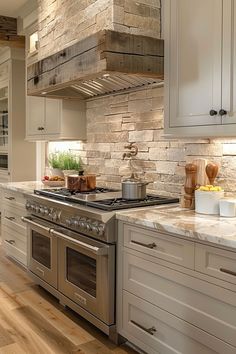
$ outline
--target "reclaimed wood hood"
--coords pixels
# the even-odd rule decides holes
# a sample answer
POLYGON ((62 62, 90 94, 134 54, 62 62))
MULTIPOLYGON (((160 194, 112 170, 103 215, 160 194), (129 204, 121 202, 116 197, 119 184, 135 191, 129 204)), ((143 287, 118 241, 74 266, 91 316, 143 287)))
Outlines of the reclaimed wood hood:
POLYGON ((158 83, 164 78, 164 40, 143 36, 117 32, 109 30, 103 30, 86 38, 63 50, 27 67, 27 95, 67 98, 85 99, 113 93, 129 89, 141 87, 158 83))

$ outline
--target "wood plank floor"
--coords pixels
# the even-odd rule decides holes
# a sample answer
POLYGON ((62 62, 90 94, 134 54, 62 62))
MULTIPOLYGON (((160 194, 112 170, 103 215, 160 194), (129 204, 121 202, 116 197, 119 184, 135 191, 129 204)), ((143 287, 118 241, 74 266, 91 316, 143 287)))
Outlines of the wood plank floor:
POLYGON ((118 347, 109 341, 107 336, 69 309, 64 309, 55 298, 31 281, 26 272, 6 257, 0 248, 0 354, 73 354, 135 354, 136 352, 125 345, 118 347))

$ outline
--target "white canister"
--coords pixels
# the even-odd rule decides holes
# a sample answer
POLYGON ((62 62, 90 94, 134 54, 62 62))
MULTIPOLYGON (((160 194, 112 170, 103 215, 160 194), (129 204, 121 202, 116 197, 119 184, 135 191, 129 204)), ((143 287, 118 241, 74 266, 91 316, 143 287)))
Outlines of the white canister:
POLYGON ((220 210, 219 209, 219 202, 224 196, 224 191, 204 191, 196 190, 195 193, 195 210, 197 213, 213 215, 218 215, 220 210))
POLYGON ((235 217, 236 215, 236 199, 221 199, 219 203, 220 207, 220 216, 227 217, 235 217))

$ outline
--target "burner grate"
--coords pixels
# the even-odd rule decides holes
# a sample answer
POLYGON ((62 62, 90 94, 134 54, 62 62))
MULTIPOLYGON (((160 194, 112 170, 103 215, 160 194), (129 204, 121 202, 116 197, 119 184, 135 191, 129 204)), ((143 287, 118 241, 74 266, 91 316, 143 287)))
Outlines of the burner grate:
POLYGON ((66 200, 70 201, 69 199, 70 197, 74 197, 78 195, 88 195, 101 194, 111 192, 116 192, 117 190, 106 188, 98 187, 90 191, 82 191, 84 192, 78 191, 70 191, 69 189, 65 188, 45 189, 35 190, 34 193, 38 195, 42 195, 53 198, 62 200, 66 200))
POLYGON ((121 198, 107 199, 88 202, 87 201, 86 205, 100 209, 109 211, 122 209, 140 207, 165 204, 174 203, 178 203, 180 199, 176 198, 171 198, 153 195, 148 194, 146 198, 142 200, 128 200, 121 198))

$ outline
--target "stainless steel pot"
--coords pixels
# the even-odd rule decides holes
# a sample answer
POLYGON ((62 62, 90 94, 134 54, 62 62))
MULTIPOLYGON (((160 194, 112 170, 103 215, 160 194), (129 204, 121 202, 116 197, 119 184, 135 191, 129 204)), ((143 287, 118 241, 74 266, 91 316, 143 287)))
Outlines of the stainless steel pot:
POLYGON ((123 181, 122 182, 122 198, 128 200, 134 200, 138 199, 142 200, 146 198, 146 187, 149 182, 143 181, 134 177, 134 175, 131 176, 131 177, 123 181))

